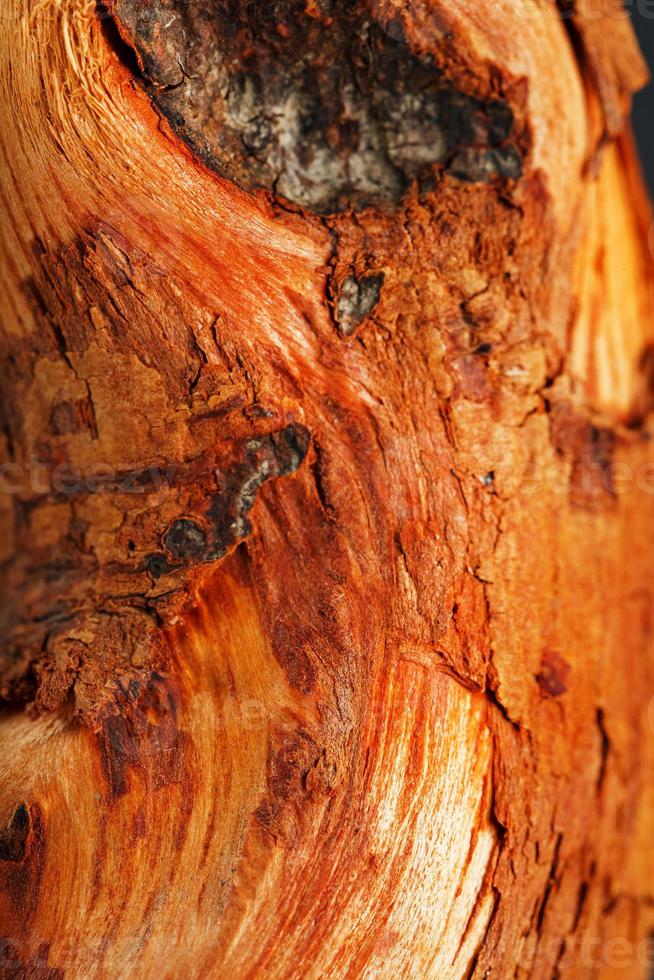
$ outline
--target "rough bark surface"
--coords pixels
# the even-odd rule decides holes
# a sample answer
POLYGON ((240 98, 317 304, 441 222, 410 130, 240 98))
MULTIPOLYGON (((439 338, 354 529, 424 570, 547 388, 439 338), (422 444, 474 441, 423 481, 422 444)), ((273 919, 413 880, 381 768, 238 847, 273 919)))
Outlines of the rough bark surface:
POLYGON ((652 375, 654 325, 647 229, 650 218, 626 122, 631 95, 646 76, 619 4, 452 0, 256 2, 155 0, 5 0, 0 15, 2 157, 2 536, 0 831, 0 938, 8 977, 607 977, 648 975, 642 945, 653 930, 654 698, 652 375))

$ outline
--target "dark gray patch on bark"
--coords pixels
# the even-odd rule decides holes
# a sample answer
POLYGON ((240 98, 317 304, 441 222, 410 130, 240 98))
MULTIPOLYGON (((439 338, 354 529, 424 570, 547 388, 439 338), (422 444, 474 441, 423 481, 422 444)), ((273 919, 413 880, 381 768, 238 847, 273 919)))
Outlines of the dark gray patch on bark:
POLYGON ((416 56, 405 42, 400 22, 382 25, 373 18, 368 0, 352 3, 339 0, 312 5, 311 13, 305 0, 198 0, 194 4, 183 0, 113 0, 111 7, 122 34, 136 49, 152 100, 180 136, 207 165, 246 189, 266 189, 310 211, 327 214, 350 208, 399 204, 411 182, 439 169, 463 180, 478 182, 521 176, 523 158, 515 140, 512 110, 502 100, 481 101, 463 93, 447 82, 429 55, 416 56))
POLYGON ((164 536, 164 545, 173 558, 177 560, 186 560, 201 557, 206 549, 206 535, 203 529, 191 520, 182 518, 174 522, 164 536))
POLYGON ((197 521, 184 518, 175 520, 162 539, 169 555, 154 553, 147 557, 147 568, 155 579, 184 567, 218 560, 226 554, 230 547, 251 534, 252 527, 249 517, 259 491, 268 480, 288 475, 296 471, 304 460, 309 447, 310 437, 308 430, 299 424, 291 424, 280 430, 250 439, 244 444, 243 461, 216 475, 221 489, 211 497, 202 518, 203 527, 197 521))
POLYGON ((357 327, 372 311, 378 303, 384 279, 384 273, 379 273, 366 276, 359 279, 352 275, 346 278, 341 287, 336 304, 336 318, 341 332, 346 336, 352 335, 357 327))

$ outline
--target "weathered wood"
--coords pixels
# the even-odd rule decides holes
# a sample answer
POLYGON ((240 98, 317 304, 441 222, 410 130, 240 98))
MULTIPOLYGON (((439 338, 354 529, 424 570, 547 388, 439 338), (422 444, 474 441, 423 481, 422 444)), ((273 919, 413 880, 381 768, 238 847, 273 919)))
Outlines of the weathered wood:
POLYGON ((647 711, 654 693, 652 378, 654 327, 646 200, 626 121, 631 96, 646 74, 618 4, 451 0, 354 3, 117 0, 100 9, 84 0, 5 0, 1 17, 2 233, 3 480, 0 813, 0 933, 8 975, 92 976, 466 977, 647 976, 653 916, 654 738, 647 711))

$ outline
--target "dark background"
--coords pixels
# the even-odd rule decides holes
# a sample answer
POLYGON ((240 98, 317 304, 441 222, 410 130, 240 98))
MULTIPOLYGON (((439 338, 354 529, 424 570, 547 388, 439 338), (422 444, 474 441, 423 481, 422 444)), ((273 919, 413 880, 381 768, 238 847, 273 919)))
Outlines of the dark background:
MULTIPOLYGON (((649 183, 650 192, 654 197, 654 86, 651 82, 635 99, 633 118, 640 149, 641 160, 649 183)), ((654 19, 649 19, 645 17, 636 10, 633 15, 633 20, 642 48, 650 66, 650 71, 654 77, 654 19)))

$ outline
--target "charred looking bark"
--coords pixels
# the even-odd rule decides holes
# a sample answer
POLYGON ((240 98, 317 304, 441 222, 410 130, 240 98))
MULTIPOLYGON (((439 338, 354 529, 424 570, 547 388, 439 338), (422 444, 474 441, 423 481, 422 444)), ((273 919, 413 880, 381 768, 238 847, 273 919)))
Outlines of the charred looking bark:
POLYGON ((258 491, 268 480, 295 472, 305 458, 309 444, 309 433, 304 427, 291 425, 282 430, 248 440, 244 447, 244 460, 225 472, 218 470, 214 473, 218 488, 200 508, 201 515, 198 521, 184 517, 175 519, 162 538, 166 552, 148 555, 147 566, 155 579, 190 564, 210 562, 222 558, 230 547, 250 534, 252 527, 248 516, 254 505, 258 491))
POLYGON ((400 18, 380 23, 374 19, 371 2, 280 0, 270 3, 217 0, 189 4, 186 0, 114 0, 111 6, 124 37, 136 48, 151 99, 173 128, 208 166, 247 189, 266 189, 309 211, 328 213, 371 206, 398 205, 411 182, 446 171, 463 181, 484 182, 498 178, 517 179, 522 173, 523 140, 515 130, 512 110, 503 99, 479 100, 448 83, 431 54, 411 53, 400 18))

